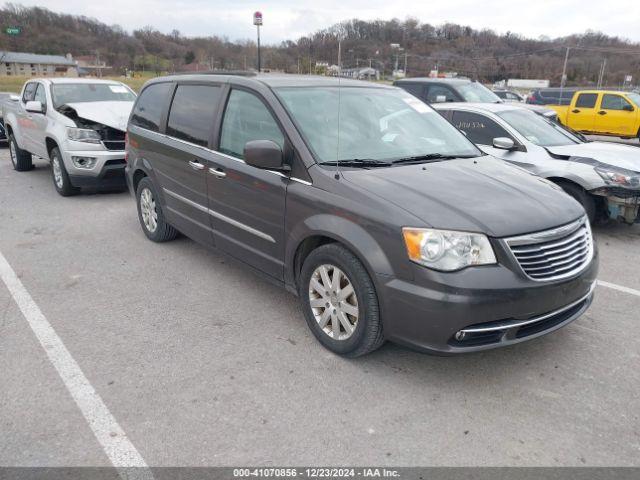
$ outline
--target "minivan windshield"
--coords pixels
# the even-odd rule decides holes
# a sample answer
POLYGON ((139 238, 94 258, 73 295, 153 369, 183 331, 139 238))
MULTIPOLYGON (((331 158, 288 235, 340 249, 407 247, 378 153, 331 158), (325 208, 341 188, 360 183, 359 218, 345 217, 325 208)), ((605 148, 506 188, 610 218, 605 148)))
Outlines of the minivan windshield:
POLYGON ((463 97, 466 102, 487 103, 499 103, 503 101, 493 92, 483 85, 477 82, 470 82, 470 83, 459 85, 456 89, 463 97))
POLYGON ((355 160, 374 162, 390 162, 417 157, 473 157, 483 155, 469 140, 438 113, 418 99, 398 88, 352 87, 278 87, 276 92, 319 163, 355 160))
POLYGON ((534 144, 542 147, 561 146, 583 143, 580 139, 569 132, 557 124, 543 118, 539 115, 528 110, 521 109, 498 112, 496 114, 500 117, 529 141, 534 144))
POLYGON ((57 84, 53 84, 51 89, 53 106, 57 109, 64 104, 105 101, 126 101, 133 102, 136 98, 135 94, 128 88, 122 84, 114 83, 61 83, 57 84))

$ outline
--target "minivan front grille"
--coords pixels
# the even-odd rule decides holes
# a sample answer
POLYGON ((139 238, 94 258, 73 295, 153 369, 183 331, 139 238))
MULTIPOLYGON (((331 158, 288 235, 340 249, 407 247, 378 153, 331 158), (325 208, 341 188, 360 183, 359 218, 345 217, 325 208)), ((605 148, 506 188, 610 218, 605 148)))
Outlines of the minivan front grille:
POLYGON ((523 271, 530 278, 537 281, 551 281, 570 277, 582 271, 590 262, 593 257, 593 240, 589 222, 585 216, 577 221, 555 229, 517 237, 506 239, 506 243, 523 271))

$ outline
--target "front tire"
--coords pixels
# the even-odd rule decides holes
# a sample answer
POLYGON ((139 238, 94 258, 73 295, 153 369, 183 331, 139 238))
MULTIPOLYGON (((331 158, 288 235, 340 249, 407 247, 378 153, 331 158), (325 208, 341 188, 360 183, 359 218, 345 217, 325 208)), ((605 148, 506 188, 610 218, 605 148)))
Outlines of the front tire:
POLYGON ((79 193, 80 189, 72 185, 68 174, 66 170, 62 156, 58 147, 53 147, 50 152, 49 155, 51 163, 52 177, 55 189, 60 195, 65 197, 74 195, 79 193))
POLYGON ((28 152, 19 148, 14 136, 11 134, 8 136, 8 140, 11 160, 14 170, 19 172, 32 170, 33 166, 32 159, 32 155, 28 152))
POLYGON ((322 345, 336 354, 353 358, 367 354, 380 347, 384 342, 383 332, 377 295, 374 285, 366 269, 356 256, 344 247, 334 242, 320 247, 310 253, 304 262, 299 278, 299 295, 307 324, 315 336, 322 345))
POLYGON ((139 220, 144 233, 152 241, 160 243, 175 239, 178 234, 176 229, 166 222, 161 208, 158 202, 159 197, 152 181, 147 176, 140 181, 136 190, 136 195, 139 220))
POLYGON ((595 198, 581 187, 575 184, 562 182, 558 184, 565 192, 572 197, 582 205, 590 222, 593 223, 596 219, 597 207, 595 198))

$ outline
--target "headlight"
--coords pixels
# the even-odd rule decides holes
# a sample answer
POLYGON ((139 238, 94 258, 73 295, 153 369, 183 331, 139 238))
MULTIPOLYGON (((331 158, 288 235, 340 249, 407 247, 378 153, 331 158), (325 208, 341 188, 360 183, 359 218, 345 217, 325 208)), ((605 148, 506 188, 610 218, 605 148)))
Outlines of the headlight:
POLYGON ((488 238, 482 234, 419 228, 403 228, 403 234, 409 258, 414 262, 436 270, 447 271, 453 271, 476 265, 486 265, 498 263, 488 238))
POLYGON ((631 188, 635 189, 640 188, 640 175, 636 173, 628 171, 622 171, 604 167, 595 167, 595 171, 604 179, 607 185, 618 186, 626 188, 631 188))
POLYGON ((97 144, 101 143, 101 139, 100 135, 97 131, 89 129, 85 129, 69 127, 67 129, 67 136, 69 140, 88 143, 93 143, 97 144))

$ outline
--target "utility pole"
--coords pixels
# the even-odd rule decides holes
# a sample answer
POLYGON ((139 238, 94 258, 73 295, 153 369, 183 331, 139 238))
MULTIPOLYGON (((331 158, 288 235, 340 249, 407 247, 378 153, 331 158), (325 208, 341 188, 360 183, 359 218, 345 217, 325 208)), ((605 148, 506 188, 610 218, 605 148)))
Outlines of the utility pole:
POLYGON ((407 72, 407 60, 408 54, 405 50, 404 61, 404 72, 406 78, 407 72))
POLYGON ((608 59, 604 58, 600 71, 597 87, 597 89, 599 89, 603 87, 605 69, 606 69, 607 60, 608 59))
POLYGON ((341 76, 341 72, 342 68, 341 63, 341 40, 338 40, 338 76, 341 76))
POLYGON ((260 38, 260 27, 263 23, 263 17, 261 12, 255 11, 253 18, 253 23, 257 28, 257 64, 258 72, 261 73, 261 61, 260 38))
POLYGON ((96 50, 96 68, 98 75, 98 77, 102 78, 102 71, 100 67, 100 54, 99 50, 96 50))
POLYGON ((566 51, 563 69, 561 81, 560 96, 560 104, 562 104, 563 91, 565 86, 567 75, 567 67, 570 49, 570 47, 566 47, 566 51))

